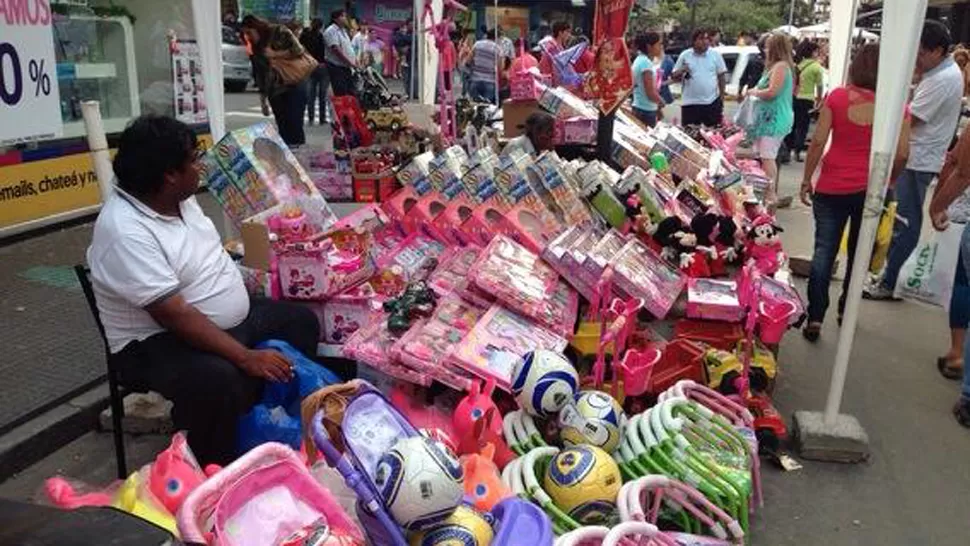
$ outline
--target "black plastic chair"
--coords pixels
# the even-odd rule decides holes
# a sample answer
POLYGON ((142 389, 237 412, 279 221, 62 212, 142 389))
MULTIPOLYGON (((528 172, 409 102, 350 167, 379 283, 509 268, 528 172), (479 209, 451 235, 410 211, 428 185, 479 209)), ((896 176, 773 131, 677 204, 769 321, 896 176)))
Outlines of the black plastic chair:
POLYGON ((81 286, 91 313, 95 321, 104 346, 106 362, 110 401, 116 457, 116 464, 119 479, 126 479, 128 474, 127 469, 122 422, 124 415, 124 408, 123 403, 124 393, 119 383, 117 371, 114 364, 114 360, 110 352, 104 329, 98 310, 94 292, 89 276, 90 272, 89 268, 84 265, 76 265, 74 269, 79 282, 81 286))

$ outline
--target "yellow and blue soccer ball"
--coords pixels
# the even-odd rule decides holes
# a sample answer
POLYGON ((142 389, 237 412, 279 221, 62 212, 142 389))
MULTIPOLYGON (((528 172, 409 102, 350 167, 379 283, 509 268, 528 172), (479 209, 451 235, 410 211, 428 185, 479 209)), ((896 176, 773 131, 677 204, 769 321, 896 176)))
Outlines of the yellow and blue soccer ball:
POLYGON ((425 531, 412 534, 410 540, 410 546, 489 546, 493 540, 494 532, 489 522, 484 517, 471 507, 464 505, 460 505, 451 516, 442 522, 432 526, 425 531))
POLYGON ((566 445, 593 445, 611 454, 620 443, 622 427, 626 418, 619 403, 608 394, 598 391, 582 391, 575 395, 574 400, 561 409, 559 418, 560 436, 566 445))
POLYGON ((607 523, 614 518, 616 507, 616 499, 622 484, 620 472, 617 464, 609 454, 598 447, 587 445, 578 445, 562 450, 551 459, 545 474, 543 487, 557 506, 582 525, 597 525, 607 523))
POLYGON ((562 354, 547 350, 537 350, 528 353, 516 363, 512 375, 512 392, 521 409, 531 415, 545 417, 558 413, 574 396, 577 390, 579 381, 578 376, 573 366, 562 354))
POLYGON ((402 438, 386 453, 379 459, 375 474, 375 484, 387 509, 398 524, 409 530, 423 530, 450 517, 461 502, 463 494, 463 470, 456 456, 442 443, 420 436, 402 438))

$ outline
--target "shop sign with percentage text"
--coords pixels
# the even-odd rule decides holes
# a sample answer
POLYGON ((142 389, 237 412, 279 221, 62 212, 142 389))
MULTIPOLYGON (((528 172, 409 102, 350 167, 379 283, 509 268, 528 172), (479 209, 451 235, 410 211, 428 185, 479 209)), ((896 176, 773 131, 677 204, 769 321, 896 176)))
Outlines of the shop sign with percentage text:
POLYGON ((59 137, 63 131, 52 30, 52 14, 48 0, 28 0, 16 2, 0 0, 0 146, 59 137))

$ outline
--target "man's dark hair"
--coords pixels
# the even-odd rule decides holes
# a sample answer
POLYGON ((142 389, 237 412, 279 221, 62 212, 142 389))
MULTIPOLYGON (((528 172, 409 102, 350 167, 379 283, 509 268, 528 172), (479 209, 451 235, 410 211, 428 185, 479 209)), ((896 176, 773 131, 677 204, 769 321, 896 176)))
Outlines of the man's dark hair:
POLYGON ((316 17, 311 20, 310 29, 313 30, 320 30, 323 26, 323 22, 321 18, 317 17, 316 17))
POLYGON ((642 53, 646 53, 650 47, 660 41, 660 37, 658 33, 654 32, 645 32, 637 35, 634 42, 636 49, 642 53))
POLYGON ((144 115, 137 118, 128 125, 119 138, 117 152, 113 161, 113 170, 117 179, 118 186, 125 191, 137 196, 151 196, 158 192, 164 184, 164 175, 181 169, 194 160, 197 148, 197 137, 189 126, 171 117, 154 115, 144 115))
POLYGON ((820 47, 816 42, 806 39, 798 44, 795 51, 795 57, 796 63, 811 57, 818 51, 820 47))
POLYGON ((494 29, 488 29, 485 34, 485 38, 489 39, 494 41, 496 38, 496 30, 494 29))
POLYGON ((241 21, 241 28, 251 28, 257 30, 261 36, 265 33, 267 36, 272 29, 271 25, 268 21, 260 17, 248 13, 241 21))
POLYGON ((567 22, 563 21, 559 21, 554 23, 552 27, 552 35, 554 38, 559 36, 562 32, 571 30, 571 25, 567 22))
POLYGON ((331 18, 330 16, 331 23, 335 23, 340 17, 346 14, 346 10, 342 9, 336 9, 331 12, 331 18))
POLYGON ((701 28, 697 28, 692 31, 691 36, 691 47, 693 44, 699 37, 708 35, 709 33, 707 29, 701 28))
POLYGON ((555 118, 551 115, 545 112, 537 111, 529 115, 525 121, 523 127, 525 134, 531 138, 539 134, 554 131, 555 125, 555 118))
POLYGON ((948 28, 941 22, 934 20, 927 20, 924 25, 920 39, 920 47, 925 50, 932 51, 941 48, 944 55, 948 52, 952 43, 952 39, 948 28))

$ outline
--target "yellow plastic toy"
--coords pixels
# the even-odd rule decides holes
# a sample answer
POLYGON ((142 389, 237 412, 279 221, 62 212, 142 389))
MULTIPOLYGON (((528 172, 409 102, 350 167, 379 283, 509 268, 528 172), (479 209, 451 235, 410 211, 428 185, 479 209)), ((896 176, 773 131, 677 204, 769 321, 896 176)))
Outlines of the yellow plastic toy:
POLYGON ((117 491, 112 506, 146 520, 170 532, 177 537, 179 535, 175 518, 165 510, 157 505, 151 498, 150 494, 144 494, 144 485, 140 472, 133 472, 125 481, 117 491))

